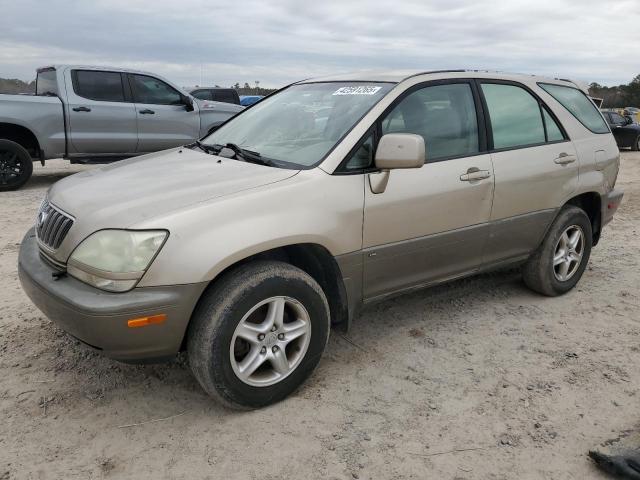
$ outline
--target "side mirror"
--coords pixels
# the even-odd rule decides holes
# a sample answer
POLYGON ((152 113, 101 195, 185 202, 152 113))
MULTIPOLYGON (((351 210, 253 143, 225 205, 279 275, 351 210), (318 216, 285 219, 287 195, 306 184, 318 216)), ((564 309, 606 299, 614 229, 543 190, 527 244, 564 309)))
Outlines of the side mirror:
POLYGON ((183 96, 183 101, 185 105, 185 109, 190 112, 194 110, 194 106, 193 99, 189 96, 185 96, 187 95, 183 96))
POLYGON ((423 166, 426 160, 425 147, 425 143, 422 136, 414 134, 396 133, 383 135, 379 141, 375 156, 375 166, 382 170, 414 168, 419 168, 423 166))

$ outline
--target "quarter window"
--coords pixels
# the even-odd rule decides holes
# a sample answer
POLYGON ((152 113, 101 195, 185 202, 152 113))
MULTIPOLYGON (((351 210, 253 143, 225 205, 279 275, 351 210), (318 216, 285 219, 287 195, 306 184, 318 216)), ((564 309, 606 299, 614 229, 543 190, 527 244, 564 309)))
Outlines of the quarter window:
POLYGON ((594 133, 609 133, 609 128, 596 107, 583 92, 575 88, 561 85, 539 83, 539 86, 547 92, 565 108, 579 121, 588 129, 594 133))
POLYGON ((551 116, 547 110, 543 106, 543 114, 544 122, 546 127, 547 139, 548 142, 560 141, 565 140, 565 138, 560 128, 556 122, 551 116))
POLYGON ((482 83, 482 89, 487 105, 491 122, 491 129, 493 133, 493 148, 497 149, 519 147, 543 143, 545 142, 545 136, 540 106, 537 99, 524 89, 514 85, 482 83))
POLYGON ((148 104, 171 105, 179 105, 183 103, 181 95, 172 87, 160 80, 150 76, 134 74, 130 76, 134 90, 136 103, 148 104))
POLYGON ((474 99, 470 85, 466 83, 455 83, 451 84, 430 86, 415 91, 406 96, 382 121, 382 133, 409 133, 421 135, 425 141, 427 157, 427 161, 451 157, 468 155, 479 152, 479 140, 477 119, 474 99))
POLYGON ((83 70, 77 70, 73 72, 73 84, 75 93, 81 97, 98 101, 119 102, 124 102, 125 100, 121 74, 116 72, 95 71, 83 70))
POLYGON ((374 143, 373 138, 373 134, 370 134, 360 146, 356 150, 344 165, 344 170, 349 171, 362 170, 371 167, 373 164, 373 147, 374 143))

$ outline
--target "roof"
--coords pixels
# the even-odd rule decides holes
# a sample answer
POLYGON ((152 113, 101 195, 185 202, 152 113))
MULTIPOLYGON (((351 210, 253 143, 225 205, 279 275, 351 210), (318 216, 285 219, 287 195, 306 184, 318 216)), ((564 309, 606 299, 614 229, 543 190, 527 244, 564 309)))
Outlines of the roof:
POLYGON ((560 84, 573 86, 587 93, 588 89, 587 85, 581 82, 564 79, 546 77, 526 74, 510 73, 497 71, 485 70, 451 69, 452 70, 413 71, 409 70, 387 71, 361 71, 307 79, 298 83, 325 82, 380 82, 399 83, 408 79, 419 76, 436 76, 441 78, 444 74, 448 76, 460 78, 464 77, 485 78, 495 78, 515 80, 522 79, 560 84))

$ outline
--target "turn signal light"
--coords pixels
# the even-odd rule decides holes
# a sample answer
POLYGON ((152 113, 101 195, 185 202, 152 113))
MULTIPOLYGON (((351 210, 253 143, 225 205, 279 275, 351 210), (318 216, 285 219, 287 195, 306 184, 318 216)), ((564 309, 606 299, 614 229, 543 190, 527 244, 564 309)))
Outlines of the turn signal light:
POLYGON ((144 317, 141 317, 133 319, 128 320, 128 327, 133 328, 142 327, 154 324, 159 324, 164 322, 167 318, 166 314, 160 314, 156 315, 144 317))

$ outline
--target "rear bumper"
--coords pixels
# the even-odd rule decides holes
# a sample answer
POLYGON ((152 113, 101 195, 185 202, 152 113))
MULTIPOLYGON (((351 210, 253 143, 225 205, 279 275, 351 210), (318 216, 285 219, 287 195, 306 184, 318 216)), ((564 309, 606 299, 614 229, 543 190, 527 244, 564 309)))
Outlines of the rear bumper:
POLYGON ((125 293, 110 293, 92 287, 69 276, 55 280, 52 276, 55 270, 41 260, 33 229, 22 240, 19 257, 19 277, 24 290, 36 306, 48 317, 70 334, 87 344, 102 351, 105 356, 124 361, 146 361, 173 356, 179 351, 191 314, 207 283, 183 285, 137 288, 125 293), (164 323, 129 329, 127 323, 128 319, 165 313, 167 318, 164 323))
POLYGON ((615 189, 602 196, 602 205, 601 203, 602 213, 601 217, 602 219, 602 227, 611 221, 619 206, 622 200, 624 193, 620 190, 615 189))

